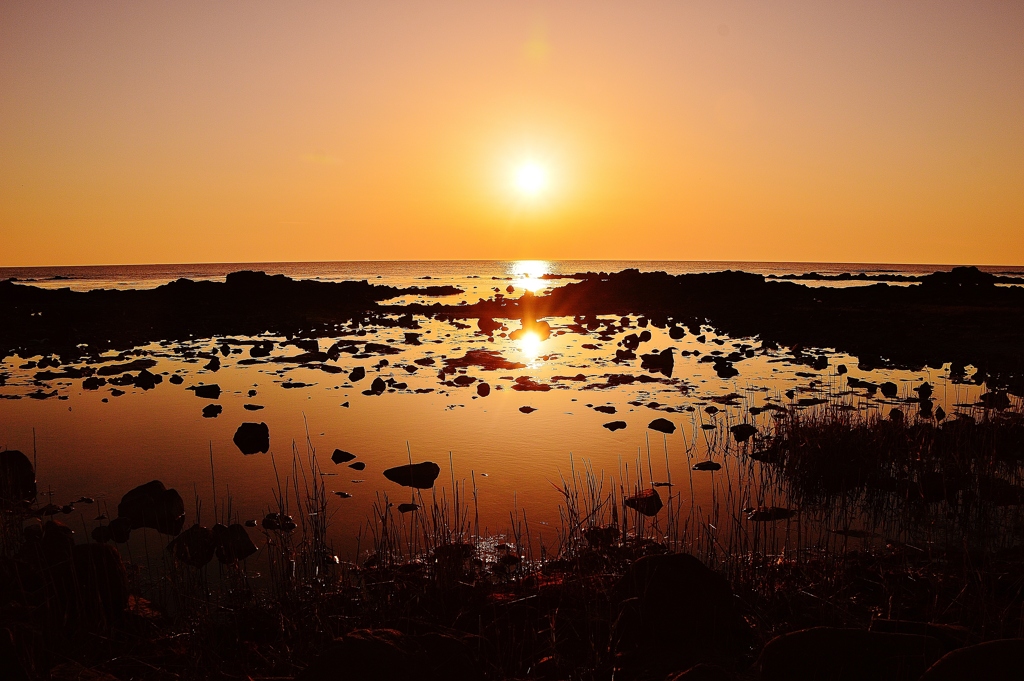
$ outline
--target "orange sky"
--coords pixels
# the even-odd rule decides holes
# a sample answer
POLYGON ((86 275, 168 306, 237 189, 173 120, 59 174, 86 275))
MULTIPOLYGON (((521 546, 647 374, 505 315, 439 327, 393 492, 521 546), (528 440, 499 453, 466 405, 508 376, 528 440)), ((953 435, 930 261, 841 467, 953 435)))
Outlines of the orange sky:
POLYGON ((595 2, 52 2, 6 0, 0 6, 0 265, 239 261, 496 258, 608 258, 1024 264, 1024 3, 1007 1, 595 2), (513 180, 516 165, 528 159, 547 167, 551 185, 535 200, 516 195, 513 180))

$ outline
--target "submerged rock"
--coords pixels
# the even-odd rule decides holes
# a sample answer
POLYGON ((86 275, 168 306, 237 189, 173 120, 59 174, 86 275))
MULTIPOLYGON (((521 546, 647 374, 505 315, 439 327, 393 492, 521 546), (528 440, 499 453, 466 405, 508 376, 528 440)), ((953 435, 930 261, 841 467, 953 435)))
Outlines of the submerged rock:
POLYGON ((269 428, 265 422, 257 423, 248 422, 240 424, 233 437, 233 442, 244 455, 250 455, 258 453, 266 453, 269 449, 269 428))
POLYGON ((436 463, 428 461, 415 464, 408 464, 388 469, 383 472, 386 478, 402 486, 424 489, 431 488, 440 472, 440 468, 436 463))
POLYGON ((213 559, 216 547, 213 533, 209 528, 196 524, 177 536, 167 547, 177 561, 198 568, 205 566, 213 559))
POLYGON ((708 460, 710 461, 702 461, 697 463, 692 466, 692 469, 696 471, 716 471, 722 468, 721 464, 708 460))
POLYGON ((346 463, 355 459, 355 455, 339 449, 335 449, 332 455, 331 460, 336 464, 346 463))

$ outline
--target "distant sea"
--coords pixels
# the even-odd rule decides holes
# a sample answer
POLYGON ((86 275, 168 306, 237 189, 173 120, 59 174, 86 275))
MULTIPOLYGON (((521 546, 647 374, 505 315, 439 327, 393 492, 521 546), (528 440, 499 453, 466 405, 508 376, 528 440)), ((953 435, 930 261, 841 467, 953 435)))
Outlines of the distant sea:
MULTIPOLYGON (((737 270, 767 275, 800 274, 814 272, 830 275, 846 273, 918 275, 951 270, 953 265, 927 264, 872 264, 850 263, 702 261, 561 260, 530 260, 510 261, 463 260, 459 261, 356 261, 181 264, 38 267, 0 267, 0 281, 12 278, 41 287, 89 290, 100 288, 129 289, 152 288, 180 278, 196 280, 222 280, 229 273, 240 270, 257 270, 298 279, 317 279, 325 281, 362 280, 397 286, 421 285, 426 278, 435 279, 440 283, 458 283, 466 279, 496 279, 535 277, 544 274, 570 274, 589 271, 618 271, 629 268, 678 274, 737 270)), ((981 266, 982 270, 990 273, 1024 277, 1024 267, 1002 266, 981 266)))

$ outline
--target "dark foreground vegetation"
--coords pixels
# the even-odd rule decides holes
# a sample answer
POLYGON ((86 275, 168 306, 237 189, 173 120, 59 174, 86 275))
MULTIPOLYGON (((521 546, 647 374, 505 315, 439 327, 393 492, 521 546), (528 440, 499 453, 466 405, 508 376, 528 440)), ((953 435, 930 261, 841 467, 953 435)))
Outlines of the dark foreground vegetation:
MULTIPOLYGON (((452 476, 450 488, 430 489, 441 470, 431 463, 389 472, 415 491, 417 503, 397 506, 380 497, 357 562, 338 561, 327 542, 327 502, 315 451, 296 452, 272 510, 257 528, 246 528, 221 510, 222 525, 186 527, 184 504, 178 493, 153 482, 126 493, 115 517, 86 542, 57 520, 62 509, 37 503, 32 463, 22 453, 0 452, 3 512, 0 587, 0 677, 7 679, 272 679, 327 680, 643 679, 862 680, 1019 679, 1024 661, 1024 421, 1016 401, 950 417, 893 410, 885 417, 856 415, 840 400, 813 411, 774 411, 769 424, 736 429, 698 456, 731 472, 710 508, 695 507, 684 479, 672 488, 643 480, 613 484, 586 467, 563 482, 558 545, 535 547, 525 513, 513 510, 505 537, 480 538, 473 526, 475 490, 452 476), (138 532, 166 558, 157 570, 122 542, 138 532)), ((685 475, 713 475, 714 467, 694 465, 685 475)))

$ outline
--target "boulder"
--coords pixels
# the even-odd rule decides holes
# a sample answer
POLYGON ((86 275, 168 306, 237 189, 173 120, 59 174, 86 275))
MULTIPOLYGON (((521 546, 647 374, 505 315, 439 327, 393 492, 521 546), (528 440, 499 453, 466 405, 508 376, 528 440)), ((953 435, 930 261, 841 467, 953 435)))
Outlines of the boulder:
POLYGON ((167 547, 177 561, 198 568, 204 567, 213 559, 216 547, 213 533, 209 528, 196 524, 177 536, 167 547))
POLYGON ((702 461, 697 463, 692 466, 692 469, 696 471, 716 471, 722 468, 721 464, 713 461, 708 460, 706 461, 702 461))
POLYGON ((268 452, 270 446, 269 439, 269 428, 265 422, 257 423, 248 422, 240 424, 233 437, 233 442, 244 455, 249 455, 268 452))
POLYGON ((644 516, 654 516, 662 509, 663 505, 660 495, 655 488, 649 488, 623 500, 624 505, 637 511, 644 516))
POLYGON ((489 383, 481 382, 477 387, 477 394, 481 397, 487 397, 490 393, 491 389, 489 383))
POLYGON ((402 486, 423 489, 428 489, 432 487, 440 472, 440 467, 435 463, 427 461, 415 464, 409 464, 387 469, 383 473, 386 478, 402 486))
POLYGON ((18 450, 5 450, 0 453, 0 507, 9 508, 34 502, 37 495, 37 488, 34 468, 28 457, 18 450))
POLYGON ((827 627, 815 627, 785 634, 772 639, 763 649, 759 658, 760 681, 861 681, 867 679, 882 681, 916 681, 927 668, 938 658, 939 644, 935 638, 910 634, 887 633, 827 627))
POLYGON ((653 373, 661 373, 667 377, 671 377, 674 369, 674 359, 673 355, 674 349, 670 347, 660 352, 641 355, 641 367, 653 373))
POLYGON ((201 385, 191 388, 196 396, 205 399, 219 399, 221 392, 221 390, 218 384, 210 384, 208 385, 201 385))
POLYGON ((147 527, 154 529, 163 534, 176 535, 180 533, 184 522, 184 506, 182 498, 176 490, 165 488, 162 482, 155 480, 135 488, 124 495, 118 506, 118 517, 129 521, 131 530, 147 527))
POLYGON ((982 681, 1018 681, 1024 673, 1024 639, 1000 639, 966 647, 951 651, 939 659, 920 677, 920 681, 982 681))
POLYGON ((203 408, 202 413, 203 418, 215 418, 221 414, 223 409, 221 405, 217 404, 209 404, 203 408))
POLYGON ((744 423, 745 424, 738 424, 730 428, 730 430, 737 442, 743 443, 757 433, 757 429, 753 425, 744 423))
POLYGON ((898 386, 894 382, 888 381, 881 384, 879 388, 883 396, 890 399, 895 398, 898 394, 898 386))
POLYGON ((355 455, 339 449, 335 449, 332 455, 331 459, 333 463, 338 464, 346 463, 355 459, 355 455))
POLYGON ((221 563, 228 564, 243 560, 256 553, 258 549, 249 536, 244 526, 236 523, 226 527, 221 524, 215 525, 213 529, 214 538, 216 545, 216 556, 221 563))
POLYGON ((361 366, 356 366, 349 375, 350 382, 357 382, 361 380, 365 377, 365 369, 361 366))
POLYGON ((614 421, 603 424, 602 428, 603 427, 613 432, 627 427, 627 422, 619 420, 621 421, 614 421))
POLYGON ((666 434, 671 434, 675 432, 676 427, 674 423, 664 418, 658 418, 651 421, 648 426, 651 429, 666 434))

